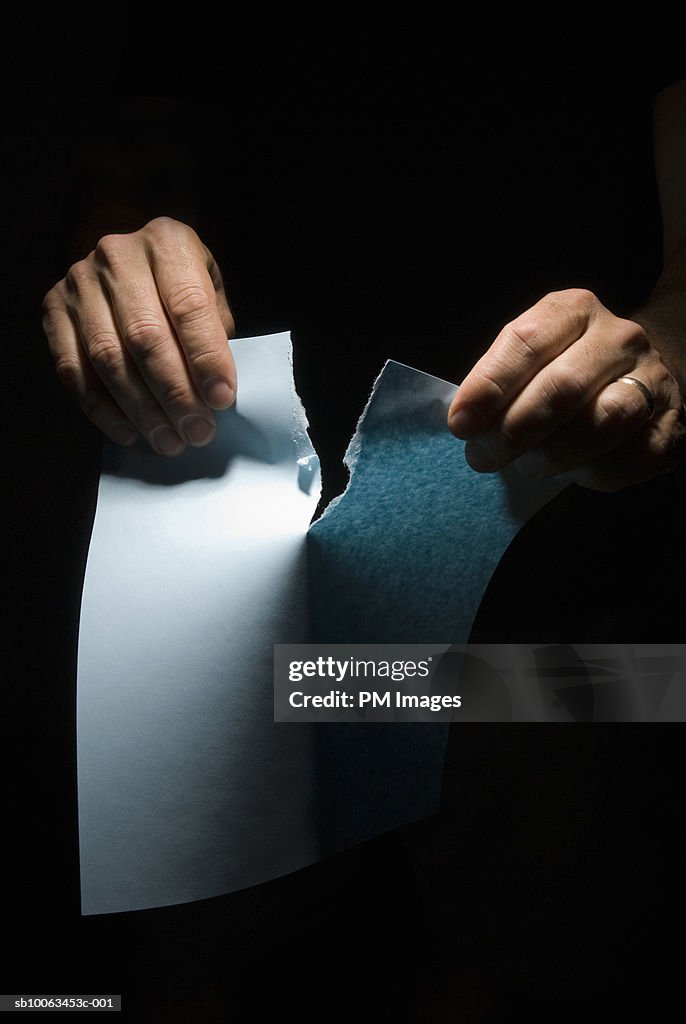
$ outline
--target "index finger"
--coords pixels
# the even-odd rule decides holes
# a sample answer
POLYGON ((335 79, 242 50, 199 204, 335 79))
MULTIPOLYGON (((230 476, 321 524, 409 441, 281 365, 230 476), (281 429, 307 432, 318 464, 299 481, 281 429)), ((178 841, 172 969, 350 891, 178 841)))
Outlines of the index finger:
POLYGON ((233 321, 214 260, 195 233, 179 224, 176 231, 165 227, 156 238, 146 243, 150 263, 160 296, 184 355, 189 372, 198 391, 210 408, 223 410, 233 402, 237 386, 235 365, 226 339, 233 334, 233 321))
POLYGON ((600 305, 594 294, 583 289, 571 289, 549 294, 506 326, 500 333, 483 357, 477 362, 460 386, 452 402, 448 416, 449 429, 459 438, 468 439, 488 430, 495 420, 541 369, 582 336, 587 329, 600 305))

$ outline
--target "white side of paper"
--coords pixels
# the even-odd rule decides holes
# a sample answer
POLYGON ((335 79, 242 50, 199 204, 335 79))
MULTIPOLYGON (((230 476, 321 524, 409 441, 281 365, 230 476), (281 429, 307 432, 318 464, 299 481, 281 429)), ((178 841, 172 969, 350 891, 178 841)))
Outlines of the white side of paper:
POLYGON ((236 408, 221 416, 218 436, 208 449, 189 451, 176 460, 163 460, 141 448, 122 451, 118 471, 102 474, 84 587, 79 644, 77 713, 82 911, 86 914, 135 909, 200 899, 257 883, 303 866, 318 857, 312 822, 311 725, 281 727, 273 723, 273 643, 305 641, 305 536, 319 496, 317 460, 306 433, 304 413, 293 390, 288 334, 232 342, 240 383, 236 408))

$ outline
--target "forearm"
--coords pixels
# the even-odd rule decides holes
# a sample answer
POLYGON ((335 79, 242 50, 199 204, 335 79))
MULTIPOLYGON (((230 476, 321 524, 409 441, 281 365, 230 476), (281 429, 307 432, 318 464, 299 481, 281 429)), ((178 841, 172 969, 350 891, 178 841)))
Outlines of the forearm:
POLYGON ((686 397, 686 239, 681 246, 673 250, 655 287, 647 302, 632 315, 631 319, 641 324, 653 345, 660 353, 666 366, 678 382, 682 395, 686 397))

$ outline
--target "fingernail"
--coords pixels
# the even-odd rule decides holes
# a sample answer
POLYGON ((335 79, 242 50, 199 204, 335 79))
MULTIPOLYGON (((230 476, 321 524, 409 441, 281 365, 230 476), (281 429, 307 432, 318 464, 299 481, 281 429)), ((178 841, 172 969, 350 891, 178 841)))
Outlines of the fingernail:
POLYGON ((491 451, 482 442, 470 441, 465 448, 465 456, 471 468, 479 472, 488 472, 497 468, 497 460, 491 451))
POLYGON ((130 446, 135 442, 138 436, 137 432, 133 428, 126 424, 122 423, 118 423, 111 427, 110 432, 111 439, 117 444, 123 446, 130 446))
POLYGON ((460 405, 449 417, 449 425, 451 432, 460 438, 465 440, 479 431, 482 419, 475 409, 469 405, 460 405))
POLYGON ((214 425, 197 415, 190 415, 183 418, 180 425, 184 435, 190 444, 197 446, 201 446, 205 444, 210 440, 214 433, 215 429, 214 425))
POLYGON ((234 391, 224 379, 220 378, 215 378, 206 383, 204 391, 207 403, 213 408, 218 409, 223 409, 229 406, 234 400, 234 391))
POLYGON ((162 426, 155 429, 151 436, 151 441, 153 446, 161 455, 172 456, 180 453, 185 446, 184 443, 177 433, 169 427, 162 426))

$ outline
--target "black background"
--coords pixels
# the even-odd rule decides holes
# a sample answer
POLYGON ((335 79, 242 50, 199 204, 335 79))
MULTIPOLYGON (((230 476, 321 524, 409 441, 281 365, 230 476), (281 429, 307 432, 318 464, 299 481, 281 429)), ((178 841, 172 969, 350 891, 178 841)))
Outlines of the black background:
MULTIPOLYGON (((367 1019, 451 1020, 457 1006, 468 1020, 571 1019, 581 1011, 598 1019, 635 1003, 658 1009, 676 984, 678 953, 667 929, 683 917, 679 884, 682 775, 679 726, 471 726, 452 736, 444 813, 435 820, 256 890, 184 908, 92 919, 79 918, 75 778, 75 661, 79 598, 97 482, 99 439, 56 385, 40 328, 40 297, 105 231, 130 229, 163 212, 192 223, 220 262, 240 336, 291 328, 299 383, 331 496, 345 483, 340 458, 383 359, 391 357, 457 382, 505 322, 552 288, 590 286, 613 311, 624 315, 646 298, 660 268, 660 226, 651 155, 651 108, 654 92, 681 75, 666 62, 657 71, 630 57, 610 72, 581 63, 532 62, 507 48, 471 57, 467 50, 390 54, 364 48, 322 53, 303 44, 296 54, 263 53, 259 71, 237 63, 223 79, 124 79, 71 91, 43 81, 6 91, 4 138, 7 156, 5 371, 7 495, 8 714, 6 830, 4 991, 120 992, 145 1020, 254 1020, 276 995, 284 1008, 367 1019)), ((673 478, 607 497, 573 488, 517 539, 492 582, 475 627, 475 637, 496 642, 587 642, 679 640, 683 603, 683 508, 673 478)))

